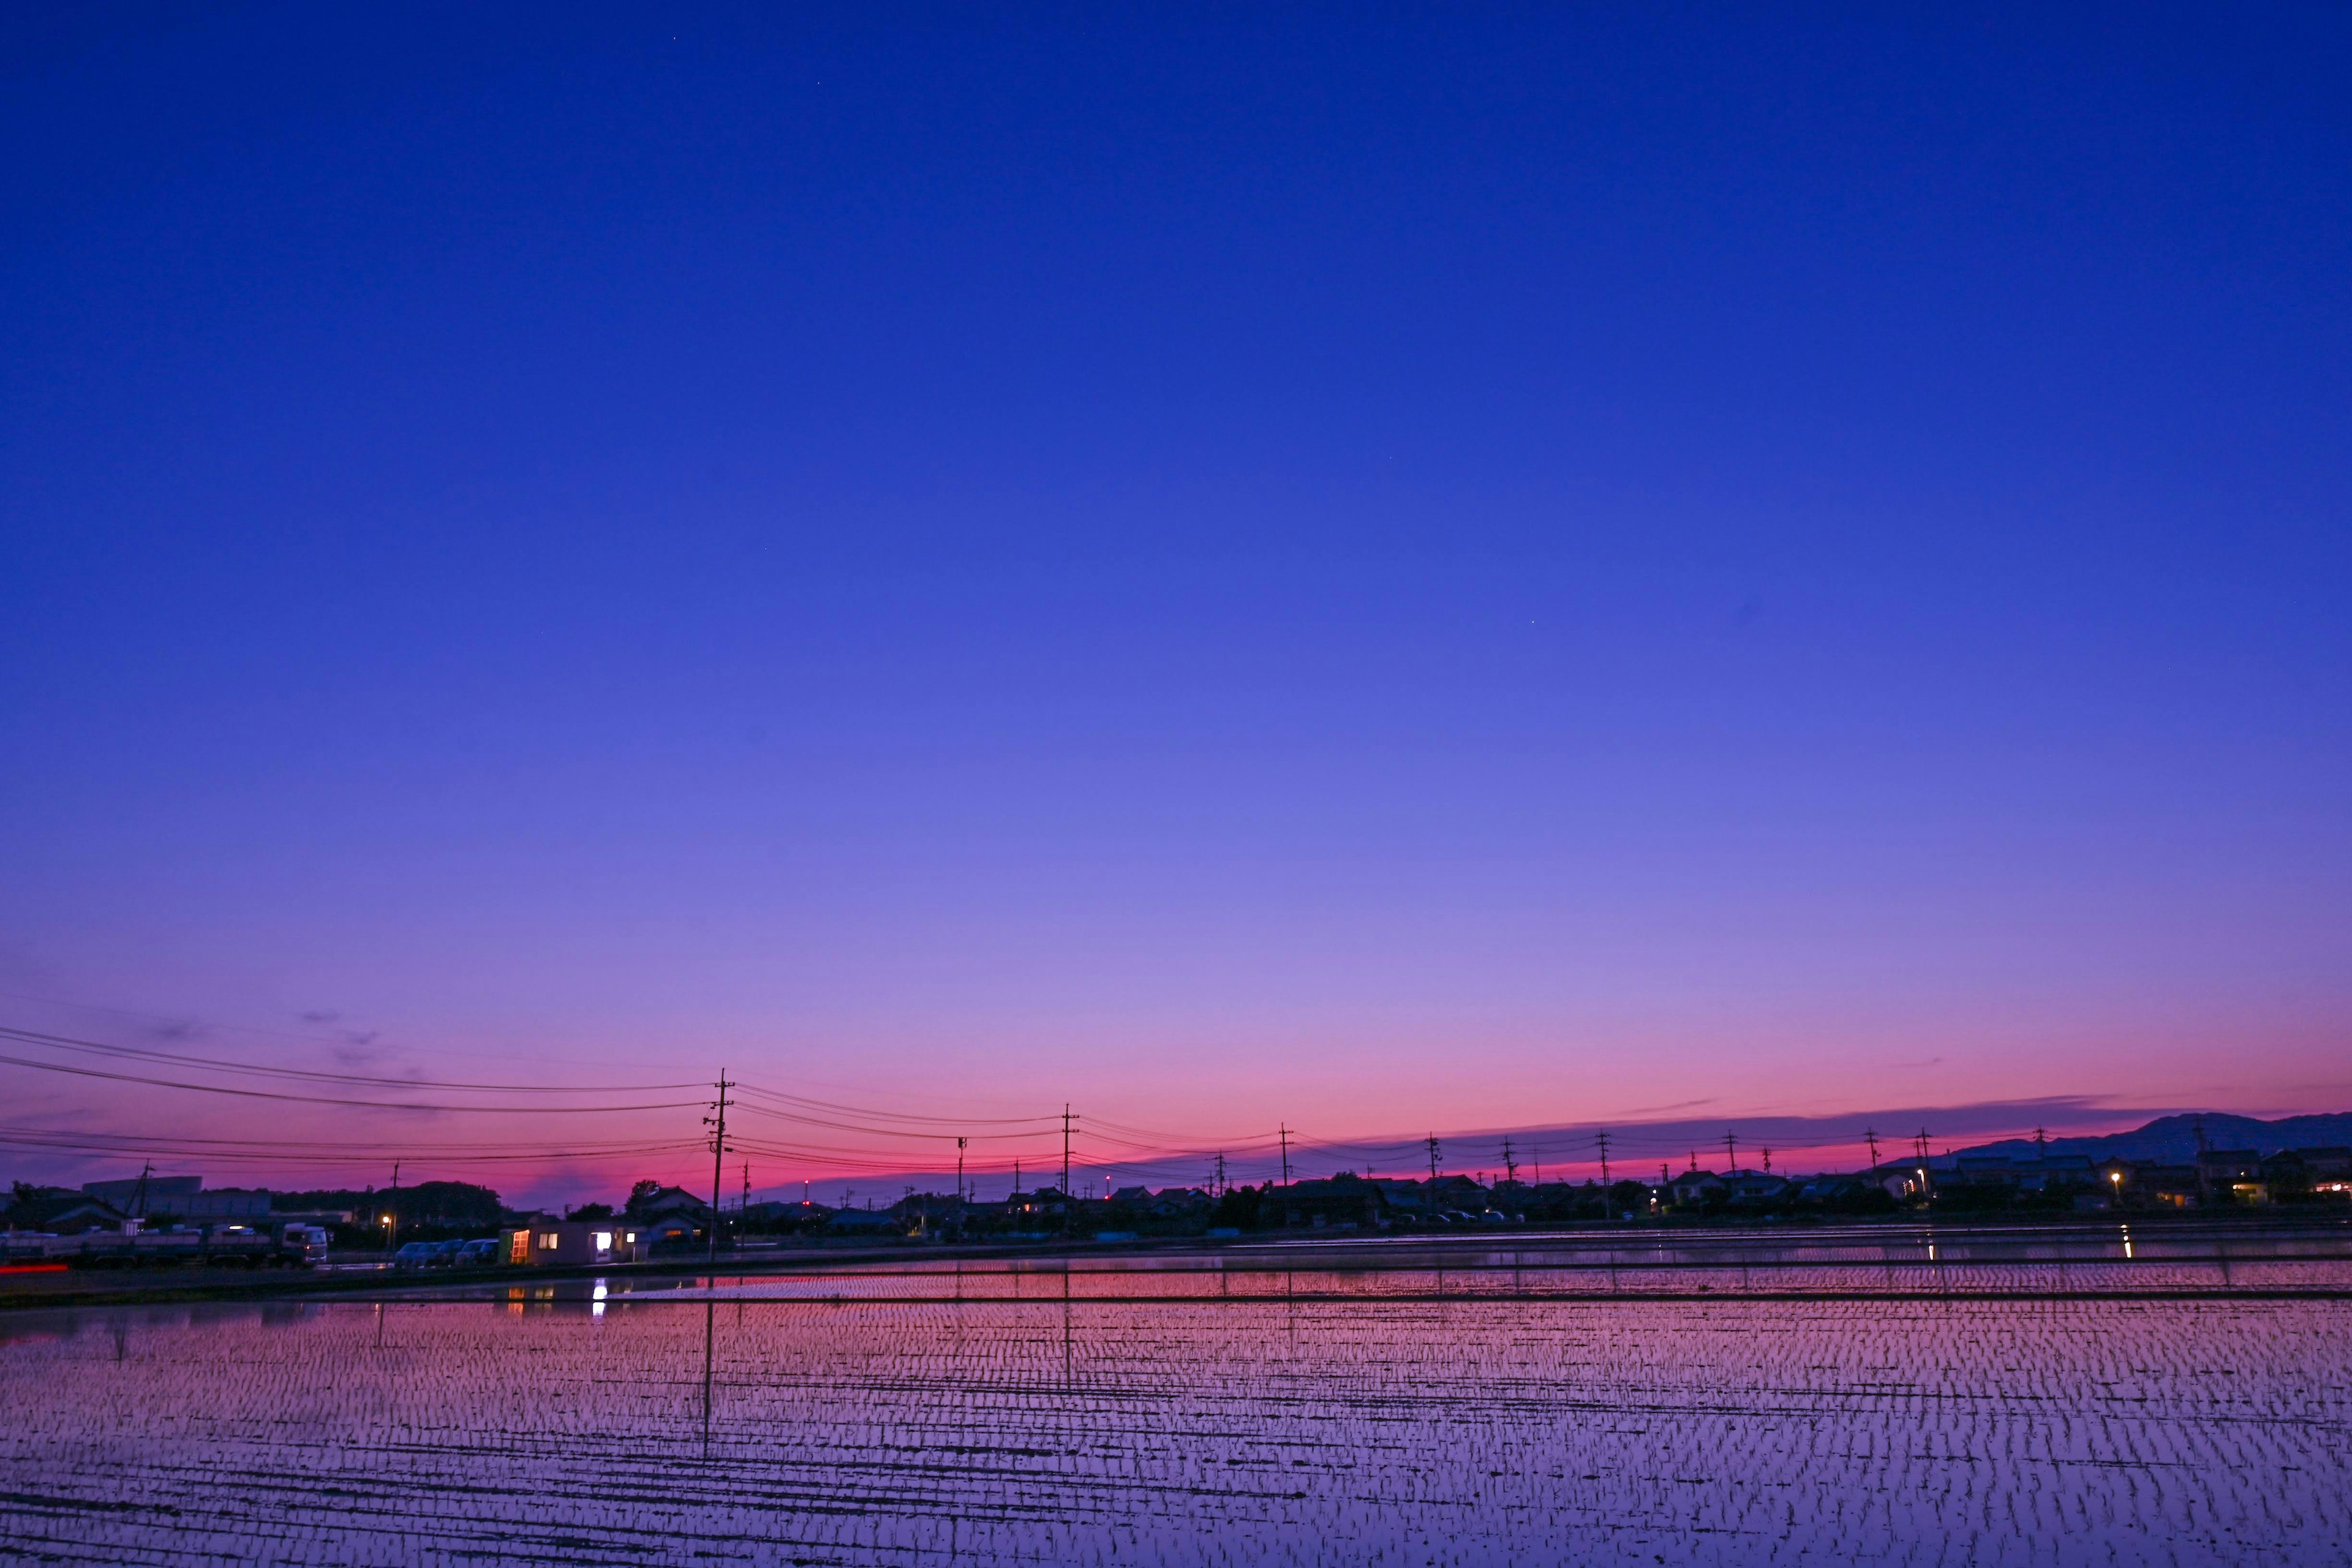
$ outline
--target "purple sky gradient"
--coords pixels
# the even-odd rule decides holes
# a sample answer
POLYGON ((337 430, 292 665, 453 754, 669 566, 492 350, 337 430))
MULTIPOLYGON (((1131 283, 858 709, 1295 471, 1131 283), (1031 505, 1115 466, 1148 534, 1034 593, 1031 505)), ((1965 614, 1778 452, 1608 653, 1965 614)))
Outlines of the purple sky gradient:
MULTIPOLYGON (((890 24, 852 8, 726 12, 662 27, 628 10, 323 17, 266 7, 164 26, 136 11, 15 17, 0 123, 0 1023, 304 1066, 528 1072, 553 1083, 716 1074, 948 1117, 1059 1110, 1209 1138, 1298 1125, 1337 1138, 2063 1101, 2082 1119, 2174 1106, 2279 1113, 2352 1105, 2352 616, 2346 415, 2352 412, 2352 164, 2340 16, 1988 10, 1937 19, 1801 13, 946 12, 890 24)), ((6 1124, 268 1136, 279 1113, 0 1067, 6 1124)), ((523 1162, 504 1185, 538 1196, 589 1176, 523 1162)), ((94 1174, 52 1149, 4 1151, 26 1175, 94 1174)))

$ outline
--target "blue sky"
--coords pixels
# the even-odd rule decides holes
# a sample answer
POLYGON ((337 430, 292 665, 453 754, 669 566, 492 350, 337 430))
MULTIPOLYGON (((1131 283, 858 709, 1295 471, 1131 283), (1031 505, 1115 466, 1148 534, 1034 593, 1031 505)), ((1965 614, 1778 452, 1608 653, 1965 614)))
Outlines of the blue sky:
MULTIPOLYGON (((2352 879, 2347 789, 2347 23, 2330 10, 1248 7, 354 10, 246 6, 163 22, 141 8, 42 7, 0 23, 0 984, 37 1027, 124 1007, 252 1043, 318 1012, 391 1061, 500 1055, 545 1067, 723 1057, 847 1091, 917 1080, 941 1101, 1150 1103, 1196 1124, 1565 1121, 1696 1100, 1792 1115, 2050 1094, 2274 1110, 2342 1104, 2352 879)), ((72 1115, 87 1101, 39 1079, 26 1103, 72 1115)))

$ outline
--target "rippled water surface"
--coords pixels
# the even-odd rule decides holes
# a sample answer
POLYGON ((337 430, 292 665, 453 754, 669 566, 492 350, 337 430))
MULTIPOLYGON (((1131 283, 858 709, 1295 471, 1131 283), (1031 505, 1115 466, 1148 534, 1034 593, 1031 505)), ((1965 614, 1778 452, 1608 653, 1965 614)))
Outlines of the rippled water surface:
POLYGON ((1434 1292, 1416 1275, 1229 1270, 1076 1274, 1034 1268, 795 1278, 705 1291, 565 1285, 481 1299, 93 1312, 1 1321, 0 1559, 67 1563, 230 1562, 1759 1563, 2352 1563, 2352 1302, 2236 1296, 1657 1300, 1506 1287, 1499 1262, 1434 1292))

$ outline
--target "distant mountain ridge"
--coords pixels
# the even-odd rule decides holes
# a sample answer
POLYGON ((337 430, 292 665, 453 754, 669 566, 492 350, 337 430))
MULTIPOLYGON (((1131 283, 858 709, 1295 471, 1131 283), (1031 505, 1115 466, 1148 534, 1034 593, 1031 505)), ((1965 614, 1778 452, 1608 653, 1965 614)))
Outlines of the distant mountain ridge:
MULTIPOLYGON (((2198 1147, 2197 1125, 2201 1120, 2207 1146, 2214 1150, 2252 1149, 2265 1156, 2285 1149, 2352 1144, 2352 1112, 2308 1114, 2266 1121, 2229 1113, 2178 1113, 2160 1117, 2136 1130, 2104 1135, 2049 1138, 2045 1148, 2049 1156, 2083 1155, 2097 1160, 2113 1157, 2146 1163, 2185 1163, 2194 1159, 2198 1147)), ((1936 1163, 1948 1163, 1964 1154, 2005 1156, 2012 1160, 2035 1159, 2038 1146, 2030 1139, 2010 1139, 1956 1151, 1936 1163)))

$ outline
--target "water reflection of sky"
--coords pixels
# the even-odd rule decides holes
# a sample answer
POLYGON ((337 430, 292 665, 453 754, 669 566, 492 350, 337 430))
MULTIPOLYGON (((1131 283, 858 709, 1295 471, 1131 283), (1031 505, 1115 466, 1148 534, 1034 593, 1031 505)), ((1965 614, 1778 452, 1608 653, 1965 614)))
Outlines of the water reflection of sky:
POLYGON ((750 1285, 584 1279, 503 1287, 486 1298, 105 1310, 16 1320, 0 1357, 12 1404, 0 1456, 17 1542, 58 1561, 452 1561, 468 1555, 632 1561, 1405 1563, 1848 1561, 1911 1548, 2044 1563, 2325 1562, 2351 1534, 2352 1382, 2344 1301, 2219 1299, 1645 1300, 1481 1293, 1335 1295, 1312 1269, 1022 1268, 871 1271, 910 1289, 972 1288, 961 1300, 882 1293, 833 1300, 750 1285), (1252 1283, 1225 1298, 1173 1298, 1168 1281, 1252 1283))

